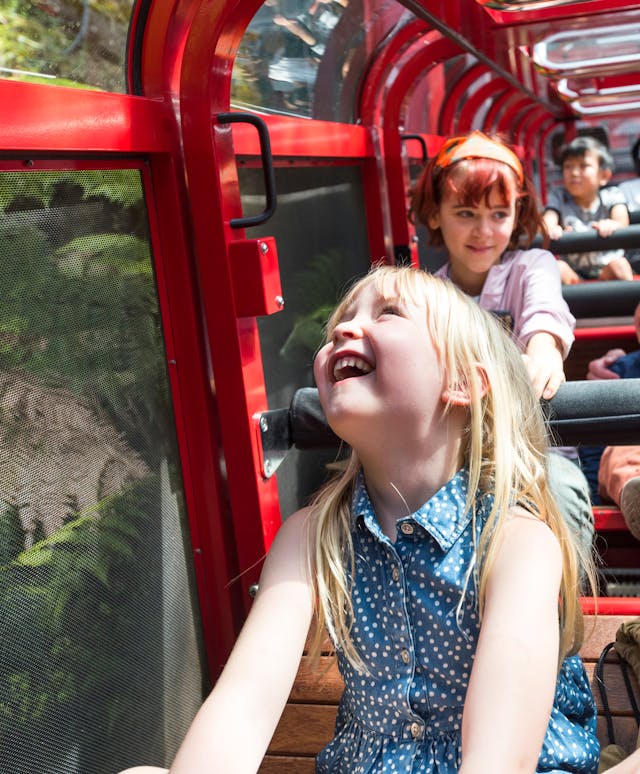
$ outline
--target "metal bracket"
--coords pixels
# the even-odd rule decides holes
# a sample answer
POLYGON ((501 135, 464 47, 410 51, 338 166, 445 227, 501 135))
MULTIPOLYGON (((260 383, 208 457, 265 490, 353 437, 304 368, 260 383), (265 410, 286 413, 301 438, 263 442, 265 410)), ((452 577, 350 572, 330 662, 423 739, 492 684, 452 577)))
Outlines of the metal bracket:
POLYGON ((253 416, 259 434, 261 457, 261 473, 264 479, 269 479, 275 472, 285 458, 292 447, 289 408, 265 411, 253 416))

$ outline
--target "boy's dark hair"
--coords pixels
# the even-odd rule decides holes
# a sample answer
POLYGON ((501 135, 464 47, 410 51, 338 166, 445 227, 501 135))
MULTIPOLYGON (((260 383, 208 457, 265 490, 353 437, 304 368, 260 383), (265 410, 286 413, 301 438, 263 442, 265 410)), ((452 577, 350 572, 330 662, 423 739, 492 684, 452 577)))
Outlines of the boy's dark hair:
POLYGON ((577 137, 561 149, 558 162, 561 168, 568 158, 583 157, 589 151, 594 152, 598 158, 600 169, 614 171, 614 163, 612 155, 607 147, 593 137, 585 135, 577 137))

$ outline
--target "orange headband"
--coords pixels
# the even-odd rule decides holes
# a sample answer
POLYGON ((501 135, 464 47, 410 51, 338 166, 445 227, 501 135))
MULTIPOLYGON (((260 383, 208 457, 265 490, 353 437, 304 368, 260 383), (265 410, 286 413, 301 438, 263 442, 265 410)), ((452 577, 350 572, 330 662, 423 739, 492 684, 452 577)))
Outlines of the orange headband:
POLYGON ((524 175, 522 166, 520 161, 513 151, 504 145, 491 139, 480 131, 474 131, 470 135, 451 138, 446 141, 438 153, 435 160, 435 168, 445 168, 454 163, 465 159, 476 158, 483 158, 495 160, 507 164, 516 174, 521 187, 524 182, 524 175))

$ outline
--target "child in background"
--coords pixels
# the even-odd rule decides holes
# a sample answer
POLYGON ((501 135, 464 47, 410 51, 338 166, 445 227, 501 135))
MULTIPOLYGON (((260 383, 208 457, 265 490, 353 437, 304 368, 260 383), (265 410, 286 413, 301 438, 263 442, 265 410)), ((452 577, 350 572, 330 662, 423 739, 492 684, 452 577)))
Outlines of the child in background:
MULTIPOLYGON (((581 660, 574 654, 580 645, 579 574, 593 572, 558 512, 546 481, 546 435, 542 413, 519 352, 493 318, 452 284, 413 267, 388 267, 371 272, 349 291, 329 321, 326 343, 316 357, 314 371, 327 422, 352 449, 348 466, 322 490, 314 503, 285 520, 267 557, 252 610, 217 685, 197 715, 171 768, 171 774, 254 774, 259 767, 294 680, 313 613, 318 617, 317 646, 325 627, 333 640, 345 686, 333 739, 317 758, 318 774, 525 774, 566 771, 596 774, 600 749, 595 734, 595 705, 581 660)), ((640 752, 610 771, 615 774, 636 772, 640 752)), ((126 774, 149 774, 159 769, 139 766, 126 774)))
MULTIPOLYGON (((597 465, 597 480, 598 494, 603 502, 613 502, 621 511, 629 530, 636 539, 640 541, 640 446, 612 446, 604 448, 600 457, 596 453, 591 464, 597 465)), ((590 362, 587 379, 640 378, 640 348, 628 354, 620 348, 608 352, 602 357, 590 362)), ((634 318, 637 339, 640 343, 640 304, 636 307, 634 318)))
MULTIPOLYGON (((432 244, 447 247, 449 261, 436 273, 448 278, 486 309, 501 317, 524 356, 536 396, 550 399, 565 379, 563 364, 572 344, 575 321, 563 298, 557 260, 547 250, 519 248, 522 239, 531 241, 543 226, 533 185, 525 175, 519 159, 506 145, 479 132, 448 140, 435 157, 428 162, 413 193, 412 215, 428 227, 432 244)), ((588 484, 579 466, 576 449, 567 449, 562 453, 553 449, 548 462, 549 483, 562 513, 577 534, 585 551, 590 551, 593 535, 593 517, 588 484)))
MULTIPOLYGON (((640 220, 634 220, 636 213, 640 212, 640 137, 634 143, 631 150, 631 156, 636 177, 621 182, 618 187, 625 197, 630 220, 635 224, 640 223, 640 220)), ((637 274, 640 269, 640 248, 635 247, 626 249, 626 256, 632 266, 632 270, 637 274)))
MULTIPOLYGON (((605 188, 613 173, 613 159, 608 149, 594 138, 581 135, 561 150, 560 157, 564 187, 551 189, 543 216, 550 239, 559 239, 564 232, 595 230, 602 238, 611 235, 617 228, 629 225, 629 215, 624 194, 616 187, 605 188)), ((576 284, 582 279, 618 280, 633 280, 633 270, 622 249, 609 251, 566 254, 559 261, 563 284, 576 284)))
POLYGON ((626 202, 629 213, 640 211, 640 137, 634 143, 631 150, 631 156, 636 177, 622 182, 618 187, 625 197, 626 202))

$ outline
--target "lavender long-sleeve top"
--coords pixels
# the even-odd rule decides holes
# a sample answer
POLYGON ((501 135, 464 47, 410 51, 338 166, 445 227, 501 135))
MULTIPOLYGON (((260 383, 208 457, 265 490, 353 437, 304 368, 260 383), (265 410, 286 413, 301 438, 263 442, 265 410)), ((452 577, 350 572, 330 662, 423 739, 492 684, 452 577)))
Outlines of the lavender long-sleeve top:
MULTIPOLYGON (((549 251, 540 249, 505 251, 500 262, 490 269, 478 300, 481 307, 487 310, 509 316, 512 324, 512 338, 523 352, 534 333, 545 332, 553 335, 561 342, 563 358, 567 357, 574 339, 575 319, 562 295, 562 286, 556 259, 549 251)), ((451 264, 447 263, 436 272, 437 276, 448 277, 451 264)))

